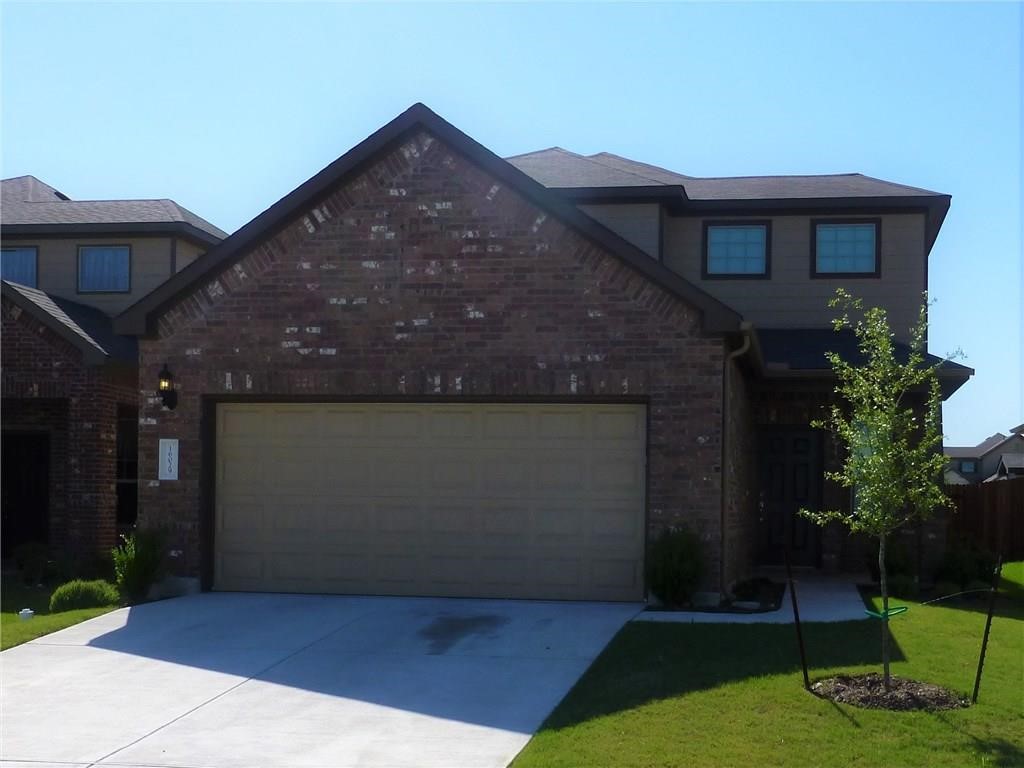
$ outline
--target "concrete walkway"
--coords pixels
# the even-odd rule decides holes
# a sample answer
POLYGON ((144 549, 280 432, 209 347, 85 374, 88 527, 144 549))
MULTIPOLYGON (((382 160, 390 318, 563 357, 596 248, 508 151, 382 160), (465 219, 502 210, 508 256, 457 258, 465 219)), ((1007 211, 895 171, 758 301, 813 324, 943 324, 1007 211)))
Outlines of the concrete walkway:
POLYGON ((239 594, 203 594, 120 610, 0 653, 0 766, 9 767, 157 766, 174 768, 413 767, 504 768, 620 628, 641 608, 638 604, 620 604, 239 594))
MULTIPOLYGON (((801 622, 837 622, 866 619, 865 606, 856 587, 856 580, 841 576, 831 577, 818 574, 812 574, 794 578, 801 622)), ((793 623, 794 618, 791 599, 787 588, 780 609, 774 612, 742 614, 734 613, 645 611, 637 615, 632 621, 680 623, 793 623)), ((775 580, 785 580, 774 575, 775 580)))

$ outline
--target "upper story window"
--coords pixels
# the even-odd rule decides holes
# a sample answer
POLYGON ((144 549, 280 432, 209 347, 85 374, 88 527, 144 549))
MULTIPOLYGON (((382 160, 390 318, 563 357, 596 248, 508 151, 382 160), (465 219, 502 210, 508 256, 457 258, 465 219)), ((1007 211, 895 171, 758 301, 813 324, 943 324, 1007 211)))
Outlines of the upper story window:
POLYGON ((703 278, 764 278, 770 275, 770 221, 744 221, 740 222, 704 222, 704 247, 703 278))
POLYGON ((0 256, 0 277, 5 280, 37 288, 37 267, 38 255, 37 248, 33 246, 22 246, 20 247, 4 247, 0 256))
POLYGON ((880 277, 880 220, 874 219, 849 221, 812 221, 812 277, 880 277))
POLYGON ((131 259, 131 251, 128 245, 92 245, 78 247, 78 293, 125 293, 130 291, 131 259))
POLYGON ((965 460, 960 462, 960 468, 961 472, 970 474, 977 472, 977 466, 975 461, 971 460, 965 460))

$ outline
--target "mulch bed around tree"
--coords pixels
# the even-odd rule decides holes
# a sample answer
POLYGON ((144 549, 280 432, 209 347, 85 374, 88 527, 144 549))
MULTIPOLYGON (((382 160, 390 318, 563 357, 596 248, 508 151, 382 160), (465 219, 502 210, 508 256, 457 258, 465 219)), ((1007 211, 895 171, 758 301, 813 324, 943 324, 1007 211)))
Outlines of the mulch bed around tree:
POLYGON ((811 685, 812 692, 819 697, 846 704, 869 708, 899 711, 921 710, 932 711, 969 707, 969 701, 966 697, 936 685, 898 677, 891 677, 891 691, 885 692, 883 676, 877 673, 860 675, 842 675, 817 681, 811 685))

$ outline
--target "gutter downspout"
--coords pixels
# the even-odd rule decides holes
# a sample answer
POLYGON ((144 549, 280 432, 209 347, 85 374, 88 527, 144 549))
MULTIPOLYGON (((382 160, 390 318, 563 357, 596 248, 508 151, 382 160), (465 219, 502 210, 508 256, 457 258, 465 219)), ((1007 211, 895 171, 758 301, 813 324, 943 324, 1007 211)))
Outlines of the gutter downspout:
POLYGON ((720 597, 724 598, 726 591, 725 575, 726 567, 726 476, 728 442, 730 371, 733 361, 750 351, 752 345, 751 341, 754 329, 753 323, 744 320, 740 325, 740 330, 743 335, 743 342, 740 347, 728 354, 725 359, 723 369, 722 430, 722 455, 721 459, 722 475, 720 514, 720 566, 719 571, 720 597))

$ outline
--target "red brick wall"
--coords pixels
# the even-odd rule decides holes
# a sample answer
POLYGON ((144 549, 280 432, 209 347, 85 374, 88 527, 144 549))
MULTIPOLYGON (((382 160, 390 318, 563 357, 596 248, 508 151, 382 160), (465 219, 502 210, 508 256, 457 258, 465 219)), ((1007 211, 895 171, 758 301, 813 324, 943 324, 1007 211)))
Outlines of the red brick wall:
POLYGON ((50 544, 68 554, 84 556, 105 552, 116 543, 116 403, 136 401, 137 391, 134 375, 114 375, 104 367, 82 365, 81 352, 12 303, 4 299, 2 311, 2 416, 4 429, 43 428, 51 433, 50 513, 50 544))
POLYGON ((140 523, 170 527, 184 573, 199 573, 200 415, 202 395, 345 397, 510 397, 649 398, 649 513, 652 527, 685 522, 697 529, 708 544, 709 584, 717 586, 721 489, 721 412, 723 341, 700 331, 698 313, 495 180, 432 137, 421 134, 395 150, 171 308, 159 320, 157 338, 141 342, 140 523), (179 481, 157 482, 156 451, 159 437, 179 438, 179 481), (165 360, 176 377, 181 401, 175 412, 162 410, 153 390, 165 360))

